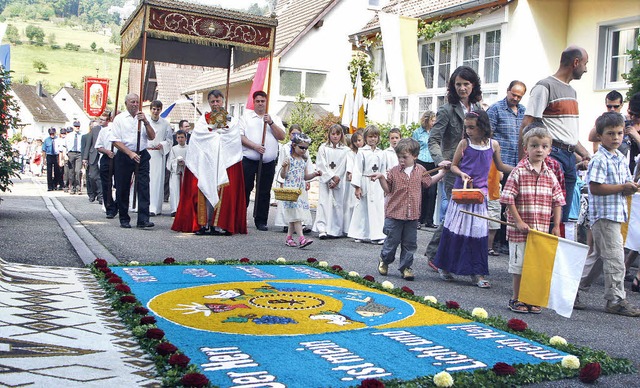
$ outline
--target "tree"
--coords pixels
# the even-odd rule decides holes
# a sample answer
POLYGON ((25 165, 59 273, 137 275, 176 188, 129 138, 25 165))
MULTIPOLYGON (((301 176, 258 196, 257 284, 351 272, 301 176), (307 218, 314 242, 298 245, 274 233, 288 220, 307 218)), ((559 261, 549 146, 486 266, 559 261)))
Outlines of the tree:
POLYGON ((45 70, 47 70, 47 66, 43 61, 39 60, 35 60, 32 62, 33 68, 37 69, 37 72, 41 73, 45 70))
POLYGON ((47 38, 50 45, 54 45, 58 42, 56 42, 56 37, 54 33, 50 33, 47 38))
POLYGON ((5 34, 7 39, 10 43, 16 44, 20 42, 20 34, 16 26, 9 24, 7 27, 5 34))
POLYGON ((30 42, 42 45, 44 42, 45 34, 42 28, 30 24, 26 27, 25 32, 26 35, 30 42))
POLYGON ((95 42, 92 42, 90 46, 90 47, 92 51, 96 51, 96 48, 97 46, 95 42))
MULTIPOLYGON (((627 93, 627 99, 629 99, 636 93, 640 92, 640 49, 638 48, 632 50, 628 50, 627 53, 630 57, 629 60, 632 62, 633 66, 628 73, 622 74, 623 78, 630 87, 627 93)), ((637 41, 636 47, 640 47, 640 36, 638 36, 637 41)))
POLYGON ((363 94, 363 98, 371 99, 373 95, 375 85, 378 75, 377 73, 373 72, 371 61, 367 55, 363 53, 357 53, 353 57, 348 66, 348 69, 350 73, 352 85, 355 85, 358 70, 361 75, 363 94))
POLYGON ((9 128, 17 128, 17 119, 14 115, 18 112, 19 107, 13 97, 9 94, 10 88, 10 74, 0 67, 0 191, 5 192, 10 189, 10 185, 14 184, 10 181, 12 177, 18 177, 18 172, 20 169, 20 163, 13 158, 13 152, 10 141, 6 137, 9 128))

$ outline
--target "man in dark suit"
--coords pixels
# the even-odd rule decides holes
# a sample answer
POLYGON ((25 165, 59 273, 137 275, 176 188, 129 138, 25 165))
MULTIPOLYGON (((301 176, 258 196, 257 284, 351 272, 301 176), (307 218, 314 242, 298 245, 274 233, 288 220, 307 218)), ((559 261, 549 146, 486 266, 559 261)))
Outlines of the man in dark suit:
POLYGON ((100 125, 95 125, 90 130, 90 131, 82 136, 82 162, 83 166, 86 170, 86 187, 90 203, 98 199, 99 204, 103 204, 102 184, 101 186, 100 176, 98 151, 95 147, 96 142, 99 133, 102 128, 100 125))

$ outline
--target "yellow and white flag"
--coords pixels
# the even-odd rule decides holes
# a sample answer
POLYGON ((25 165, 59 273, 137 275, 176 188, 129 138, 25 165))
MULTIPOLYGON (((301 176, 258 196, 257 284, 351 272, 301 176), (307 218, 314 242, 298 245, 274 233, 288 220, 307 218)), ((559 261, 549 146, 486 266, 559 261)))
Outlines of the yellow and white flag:
POLYGON ((626 223, 622 224, 622 232, 625 239, 625 248, 636 251, 640 251, 640 192, 628 197, 628 201, 629 217, 626 223))
POLYGON ((552 235, 534 230, 529 230, 525 250, 522 275, 519 296, 519 300, 527 304, 546 307, 554 310, 560 315, 569 318, 573 310, 573 305, 578 289, 588 251, 588 246, 552 235))
POLYGON ((406 96, 414 94, 426 92, 425 82, 421 71, 420 60, 418 54, 417 37, 418 19, 398 15, 379 12, 378 14, 380 23, 386 70, 392 95, 395 96, 406 96))
POLYGON ((364 101, 362 84, 361 75, 359 71, 356 78, 356 79, 354 100, 350 130, 351 133, 355 132, 358 128, 365 128, 365 120, 364 101))

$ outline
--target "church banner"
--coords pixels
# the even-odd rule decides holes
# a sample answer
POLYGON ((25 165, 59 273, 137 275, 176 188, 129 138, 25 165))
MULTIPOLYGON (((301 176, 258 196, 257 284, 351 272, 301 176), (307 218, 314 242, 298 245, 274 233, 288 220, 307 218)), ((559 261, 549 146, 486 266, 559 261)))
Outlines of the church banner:
POLYGON ((86 77, 85 80, 83 104, 84 102, 84 110, 89 116, 96 117, 100 116, 104 111, 106 107, 109 87, 109 79, 104 78, 86 77))

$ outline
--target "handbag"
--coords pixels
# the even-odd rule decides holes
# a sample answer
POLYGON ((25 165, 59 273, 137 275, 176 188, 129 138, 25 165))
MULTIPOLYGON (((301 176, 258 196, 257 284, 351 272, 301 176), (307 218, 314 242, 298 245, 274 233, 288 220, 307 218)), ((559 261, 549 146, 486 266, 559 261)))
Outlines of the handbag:
POLYGON ((480 189, 474 189, 472 183, 469 183, 470 181, 464 179, 463 188, 461 189, 452 189, 452 200, 459 204, 480 204, 485 201, 485 197, 480 189), (471 187, 467 188, 468 183, 471 187))

